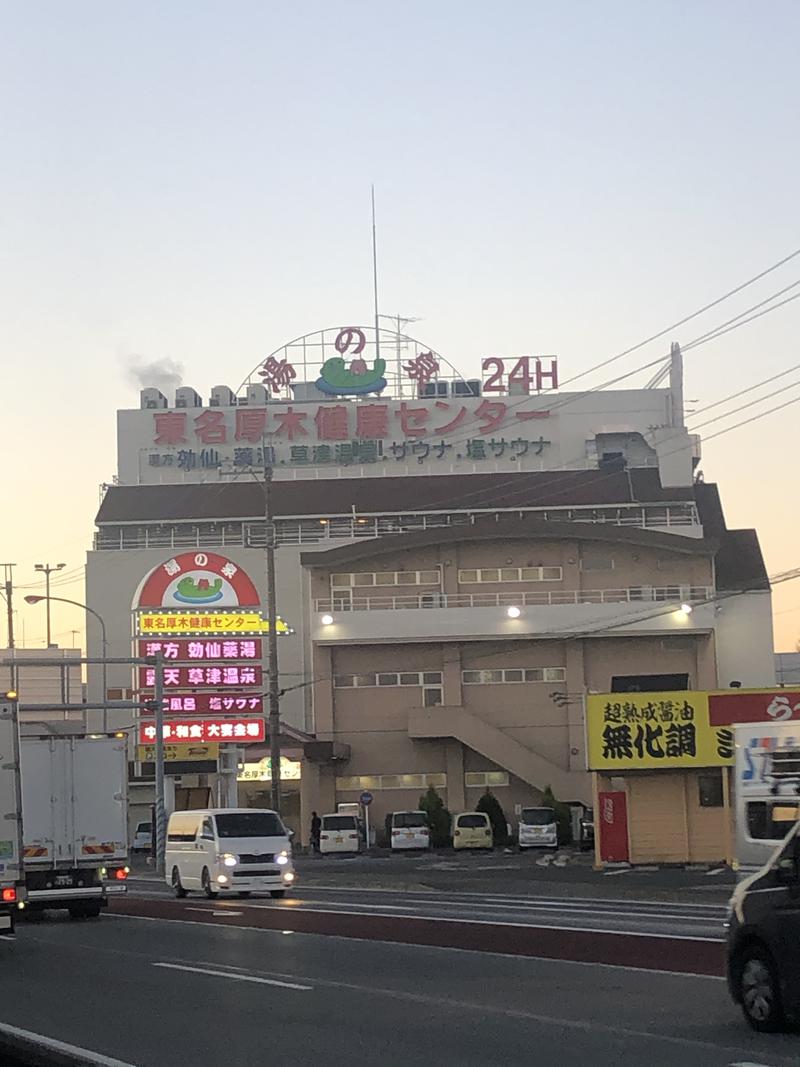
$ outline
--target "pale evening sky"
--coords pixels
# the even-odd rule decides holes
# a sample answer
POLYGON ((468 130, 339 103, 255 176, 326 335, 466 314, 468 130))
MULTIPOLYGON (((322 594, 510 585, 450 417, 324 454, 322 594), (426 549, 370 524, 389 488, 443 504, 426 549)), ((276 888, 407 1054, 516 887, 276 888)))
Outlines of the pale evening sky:
MULTIPOLYGON (((800 246, 796 217, 799 6, 793 2, 522 2, 260 2, 74 2, 0 3, 0 98, 2 238, 0 245, 0 335, 4 428, 2 561, 17 561, 16 582, 33 583, 35 561, 65 562, 70 570, 59 595, 83 597, 81 568, 91 539, 100 486, 115 470, 115 410, 139 403, 123 369, 127 356, 177 359, 201 395, 218 382, 235 386, 259 359, 290 338, 326 326, 368 319, 371 307, 369 185, 377 188, 383 310, 421 318, 413 332, 465 371, 475 371, 480 355, 554 351, 568 377, 677 320, 800 246)), ((770 574, 800 565, 796 471, 797 405, 707 443, 702 464, 707 481, 719 481, 729 524, 758 527, 770 574)), ((702 406, 800 362, 798 301, 686 356, 686 396, 702 406)), ((674 338, 684 343, 800 277, 800 257, 735 298, 616 365, 623 371, 657 357, 674 338)), ((776 647, 792 649, 800 632, 800 580, 775 589, 776 647)), ((20 589, 18 632, 30 645, 44 641, 43 609, 24 606, 20 589)), ((785 394, 709 428, 709 433, 800 394, 799 371, 761 391, 799 382, 785 394)), ((54 607, 55 640, 69 646, 83 613, 54 607)))

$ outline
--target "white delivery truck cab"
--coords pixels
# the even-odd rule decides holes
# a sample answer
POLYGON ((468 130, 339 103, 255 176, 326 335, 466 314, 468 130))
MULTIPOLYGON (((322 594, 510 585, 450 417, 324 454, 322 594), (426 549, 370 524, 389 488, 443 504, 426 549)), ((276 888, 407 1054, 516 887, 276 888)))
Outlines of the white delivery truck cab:
POLYGON ((27 736, 34 724, 24 728, 21 744, 22 794, 25 881, 29 909, 66 908, 72 918, 97 917, 111 894, 126 892, 125 880, 128 874, 127 743, 126 734, 56 734, 27 736))
POLYGON ((754 724, 736 725, 734 729, 735 747, 735 783, 736 843, 735 866, 739 877, 744 878, 760 870, 793 828, 800 816, 800 720, 754 724))
POLYGON ((0 705, 0 934, 13 934, 15 914, 25 895, 22 867, 22 816, 19 753, 19 737, 16 706, 14 702, 2 701, 0 705))

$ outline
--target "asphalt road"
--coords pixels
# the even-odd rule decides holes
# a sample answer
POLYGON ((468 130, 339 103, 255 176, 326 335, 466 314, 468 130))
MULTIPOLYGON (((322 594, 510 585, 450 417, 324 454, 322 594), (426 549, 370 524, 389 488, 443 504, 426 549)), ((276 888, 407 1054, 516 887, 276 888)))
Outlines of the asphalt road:
MULTIPOLYGON (((497 893, 368 889, 357 885, 346 886, 298 885, 285 899, 273 901, 266 895, 238 903, 234 896, 223 896, 217 899, 236 902, 236 907, 333 915, 356 915, 519 925, 607 933, 652 934, 667 937, 722 941, 725 908, 722 904, 682 903, 565 897, 549 894, 536 897, 497 893)), ((128 897, 169 900, 173 894, 166 885, 157 881, 133 878, 128 881, 128 897)), ((190 894, 187 900, 204 903, 202 894, 190 894)))
POLYGON ((245 1066, 287 1062, 338 1065, 383 1064, 503 1065, 559 1063, 560 1067, 675 1067, 729 1067, 734 1064, 797 1065, 800 1036, 756 1036, 743 1024, 720 979, 528 959, 444 949, 356 941, 225 926, 225 918, 206 924, 107 915, 96 921, 74 922, 55 917, 20 926, 16 942, 0 942, 4 980, 0 1020, 141 1067, 235 1063, 245 1066))

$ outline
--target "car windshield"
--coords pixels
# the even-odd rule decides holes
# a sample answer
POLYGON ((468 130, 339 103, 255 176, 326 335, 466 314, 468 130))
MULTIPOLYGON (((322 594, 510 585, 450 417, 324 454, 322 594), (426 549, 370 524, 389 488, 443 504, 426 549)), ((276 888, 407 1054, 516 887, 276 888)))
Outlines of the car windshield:
POLYGON ((356 828, 356 821, 354 816, 346 815, 332 815, 323 817, 322 824, 322 829, 327 830, 346 830, 351 831, 356 828))
POLYGON ((282 836, 285 834, 285 830, 277 815, 272 812, 253 812, 226 813, 215 815, 219 838, 252 838, 282 836))
POLYGON ((520 817, 520 822, 524 825, 537 826, 548 825, 555 822, 555 814, 553 808, 527 808, 522 810, 520 817))
POLYGON ((393 825, 397 828, 418 828, 427 826, 427 820, 425 814, 421 812, 400 812, 393 815, 393 825))
POLYGON ((486 816, 480 813, 463 815, 458 818, 458 827, 472 828, 485 827, 486 825, 486 816))

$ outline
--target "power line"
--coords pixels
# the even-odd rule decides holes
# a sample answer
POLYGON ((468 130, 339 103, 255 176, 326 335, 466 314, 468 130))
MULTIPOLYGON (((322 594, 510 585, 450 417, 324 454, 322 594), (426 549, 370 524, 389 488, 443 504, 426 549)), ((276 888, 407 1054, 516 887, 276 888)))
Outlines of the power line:
POLYGON ((748 402, 705 421, 694 426, 691 431, 693 433, 700 428, 714 423, 727 418, 741 411, 763 402, 790 389, 800 385, 800 379, 797 380, 754 400, 748 402))
POLYGON ((800 370, 800 364, 797 364, 779 373, 747 387, 722 399, 694 410, 692 418, 713 408, 751 392, 755 389, 779 379, 796 370, 800 370))

